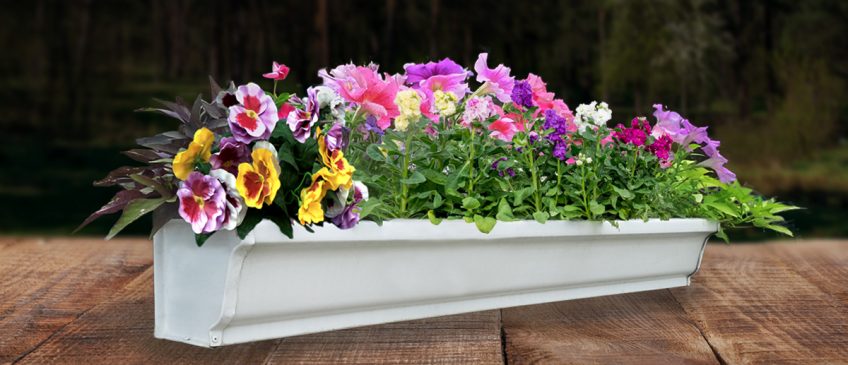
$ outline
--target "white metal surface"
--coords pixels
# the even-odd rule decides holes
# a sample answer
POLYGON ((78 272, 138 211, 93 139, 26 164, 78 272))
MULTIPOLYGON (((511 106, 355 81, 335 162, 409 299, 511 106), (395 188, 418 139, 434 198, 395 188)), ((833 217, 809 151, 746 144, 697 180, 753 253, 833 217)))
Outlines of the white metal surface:
POLYGON ((688 285, 690 276, 697 270, 707 237, 717 230, 717 223, 701 219, 674 219, 666 221, 622 221, 617 228, 608 223, 577 221, 550 221, 543 225, 533 221, 499 222, 490 234, 481 234, 474 225, 459 221, 445 221, 436 227, 426 220, 392 220, 380 226, 366 221, 346 232, 330 226, 315 229, 314 235, 296 226, 294 239, 287 239, 271 221, 263 221, 242 241, 232 232, 217 232, 199 249, 188 224, 177 220, 171 221, 154 237, 155 311, 155 336, 202 346, 217 346, 382 323, 508 307, 688 285))

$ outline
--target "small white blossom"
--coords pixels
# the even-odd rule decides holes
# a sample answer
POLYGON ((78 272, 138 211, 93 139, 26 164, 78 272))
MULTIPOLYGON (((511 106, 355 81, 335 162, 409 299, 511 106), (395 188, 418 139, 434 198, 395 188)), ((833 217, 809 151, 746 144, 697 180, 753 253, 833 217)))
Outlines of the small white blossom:
POLYGON ((607 103, 605 102, 598 103, 594 101, 589 104, 580 104, 575 110, 576 113, 574 121, 580 131, 584 131, 589 126, 603 126, 612 118, 612 112, 607 103))

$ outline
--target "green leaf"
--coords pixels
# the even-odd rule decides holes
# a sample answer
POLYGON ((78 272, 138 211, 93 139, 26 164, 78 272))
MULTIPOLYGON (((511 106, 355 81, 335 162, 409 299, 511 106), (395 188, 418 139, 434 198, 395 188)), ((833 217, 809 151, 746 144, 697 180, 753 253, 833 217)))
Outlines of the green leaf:
POLYGON ((155 198, 151 199, 136 199, 126 205, 123 209, 123 213, 108 233, 106 239, 111 239, 128 225, 144 215, 151 212, 163 204, 167 200, 164 198, 155 198))
POLYGON ((174 193, 166 188, 161 184, 153 179, 140 174, 134 174, 129 176, 130 178, 142 185, 152 188, 164 198, 168 198, 173 197, 174 193))
POLYGON ((463 208, 470 210, 480 207, 480 203, 476 198, 472 197, 467 197, 462 200, 463 208))
POLYGON ((711 202, 709 203, 704 203, 705 206, 711 207, 728 215, 738 218, 739 216, 738 212, 737 212, 727 204, 719 202, 711 202))
POLYGON ((291 239, 293 238, 293 228, 291 219, 287 216, 272 215, 272 216, 267 217, 278 226, 281 232, 286 236, 291 239))
POLYGON ((442 197, 439 193, 434 191, 434 197, 432 203, 432 205, 433 209, 437 209, 442 206, 443 202, 443 198, 442 197))
POLYGON ((294 155, 289 145, 283 143, 278 150, 278 156, 280 161, 285 163, 289 165, 295 169, 295 171, 299 171, 299 167, 293 156, 294 155))
POLYGON ((542 224, 546 223, 549 218, 549 213, 545 212, 538 211, 534 213, 533 212, 533 216, 536 221, 542 224))
POLYGON ((422 183, 426 181, 426 179, 424 175, 417 171, 415 171, 412 176, 409 177, 405 179, 401 179, 400 182, 406 185, 414 185, 422 183))
POLYGON ((488 234, 493 229, 497 222, 497 220, 493 218, 489 217, 483 217, 480 215, 475 215, 473 220, 478 229, 483 233, 488 234))
POLYGON ((514 221, 515 219, 512 209, 505 198, 501 198, 498 207, 498 212, 495 219, 502 221, 514 221))
POLYGON ((593 215, 598 216, 603 215, 605 211, 605 207, 594 200, 589 203, 589 208, 593 215))
POLYGON ((236 228, 237 234, 240 239, 244 239, 255 227, 263 219, 261 214, 258 210, 252 209, 248 209, 248 212, 245 218, 240 225, 236 228))
POLYGON ((380 145, 376 144, 370 144, 366 149, 366 153, 372 160, 377 161, 386 161, 388 156, 384 155, 384 151, 380 149, 380 145))
POLYGON ((422 168, 420 171, 426 178, 428 180, 438 185, 445 185, 447 182, 447 176, 444 174, 431 169, 422 168))
POLYGON ((626 189, 620 188, 613 186, 614 191, 620 196, 624 199, 629 200, 633 199, 635 196, 632 192, 626 189))
POLYGON ((198 247, 202 247, 205 242, 211 237, 213 233, 203 233, 201 234, 195 234, 195 238, 196 244, 198 247))
POLYGON ((513 205, 515 206, 519 206, 523 204, 524 199, 534 193, 535 189, 532 187, 525 187, 514 192, 513 195, 513 205))
POLYGON ((434 225, 439 225, 442 221, 442 219, 437 217, 436 216, 434 210, 429 210, 427 214, 429 221, 434 225))
POLYGON ((772 224, 768 224, 763 227, 788 236, 792 237, 794 236, 792 231, 787 228, 783 226, 772 224))

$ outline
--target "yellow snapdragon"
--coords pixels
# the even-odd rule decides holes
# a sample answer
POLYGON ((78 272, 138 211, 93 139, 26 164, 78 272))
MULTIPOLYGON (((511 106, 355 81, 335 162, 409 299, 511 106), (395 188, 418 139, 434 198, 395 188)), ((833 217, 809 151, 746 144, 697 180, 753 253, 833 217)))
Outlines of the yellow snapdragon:
POLYGON ((410 89, 398 91, 394 101, 397 106, 398 106, 400 114, 394 121, 395 129, 402 132, 407 130, 410 122, 418 120, 421 115, 420 107, 422 99, 420 95, 417 91, 410 89))
POLYGON ((441 90, 437 90, 433 93, 434 99, 434 104, 440 115, 445 116, 450 116, 456 113, 456 104, 459 98, 454 93, 450 92, 445 92, 441 90))

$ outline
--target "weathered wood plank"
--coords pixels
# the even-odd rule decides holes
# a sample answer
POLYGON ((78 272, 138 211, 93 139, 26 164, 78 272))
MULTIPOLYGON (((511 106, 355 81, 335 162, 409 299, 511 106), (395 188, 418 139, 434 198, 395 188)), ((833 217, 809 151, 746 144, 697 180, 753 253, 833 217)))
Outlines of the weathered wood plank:
POLYGON ((444 364, 502 364, 500 330, 500 318, 498 310, 474 313, 351 329, 282 339, 269 358, 267 364, 388 364, 411 363, 444 364))
POLYGON ((20 364, 191 364, 255 364, 264 361, 275 344, 274 340, 212 349, 207 349, 171 341, 154 339, 153 334, 154 319, 153 298, 153 277, 152 268, 147 270, 110 299, 96 306, 58 332, 42 345, 21 360, 20 364))
POLYGON ((829 294, 848 307, 848 241, 807 241, 802 243, 794 243, 773 244, 768 246, 785 264, 790 266, 801 275, 821 290, 829 294))
POLYGON ((719 364, 708 344, 677 302, 667 290, 653 291, 504 309, 502 313, 508 363, 597 364, 656 364, 673 363, 702 364, 719 364))
POLYGON ((727 363, 765 364, 780 363, 848 363, 848 312, 842 304, 798 273, 792 260, 782 261, 767 245, 709 245, 705 253, 701 272, 694 277, 693 286, 671 290, 676 298, 695 321, 721 359, 727 363))
POLYGON ((150 242, 145 240, 118 240, 107 242, 100 239, 14 239, 4 239, 5 244, 0 249, 0 277, 3 281, 0 289, 0 363, 13 361, 33 349, 55 332, 101 301, 108 298, 152 264, 150 242))

